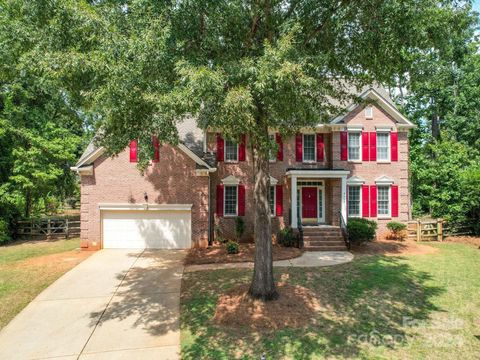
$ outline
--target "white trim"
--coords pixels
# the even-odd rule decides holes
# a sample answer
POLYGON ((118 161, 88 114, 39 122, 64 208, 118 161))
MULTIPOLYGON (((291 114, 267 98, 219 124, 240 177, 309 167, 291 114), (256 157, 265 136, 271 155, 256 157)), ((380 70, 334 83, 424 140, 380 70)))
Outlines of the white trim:
POLYGON ((75 167, 78 168, 79 168, 84 164, 92 163, 93 162, 97 159, 105 152, 105 148, 103 147, 101 147, 95 150, 78 163, 77 163, 75 167))
POLYGON ((349 129, 347 133, 347 161, 349 162, 360 163, 363 161, 362 160, 363 138, 361 130, 351 130, 349 129), (358 134, 359 136, 359 152, 358 150, 359 155, 358 159, 351 159, 350 157, 350 153, 349 148, 350 148, 349 144, 349 140, 350 136, 353 132, 353 134, 358 134))
MULTIPOLYGON (((325 182, 321 181, 322 185, 299 185, 298 182, 301 182, 301 180, 297 179, 297 188, 300 192, 299 205, 300 220, 304 217, 302 216, 303 204, 303 188, 316 188, 317 204, 316 203, 317 213, 317 222, 318 224, 325 223, 325 182), (319 194, 319 190, 322 190, 322 197, 321 201, 322 211, 322 217, 319 217, 319 207, 320 203, 319 194)), ((295 204, 295 211, 297 211, 297 207, 295 204)))
POLYGON ((372 120, 373 118, 373 106, 370 104, 368 104, 364 109, 365 118, 368 120, 372 120))
POLYGON ((88 165, 90 166, 76 167, 70 167, 70 170, 77 172, 77 174, 81 175, 82 176, 89 176, 93 175, 93 171, 94 169, 93 165, 88 165))
POLYGON ((290 170, 286 172, 286 176, 292 176, 292 181, 294 176, 304 178, 341 178, 345 177, 350 174, 350 170, 290 170))
POLYGON ((234 175, 230 175, 225 178, 221 180, 222 184, 228 186, 235 186, 240 184, 240 180, 233 176, 234 175))
POLYGON ((391 217, 391 209, 392 205, 391 192, 391 184, 381 184, 376 187, 377 195, 376 193, 377 203, 376 201, 377 207, 377 218, 380 219, 390 219, 391 217), (379 214, 379 198, 378 194, 379 192, 379 188, 381 188, 384 187, 388 189, 388 194, 387 196, 388 200, 388 204, 387 208, 388 210, 388 214, 379 214))
POLYGON ((226 139, 224 139, 224 162, 229 163, 238 163, 239 161, 239 144, 234 142, 234 141, 226 139), (227 152, 227 141, 229 141, 235 144, 236 146, 236 160, 227 160, 226 156, 227 152))
POLYGON ((375 183, 380 186, 385 185, 385 186, 394 184, 394 179, 386 175, 384 175, 375 179, 375 183))
MULTIPOLYGON (((377 101, 378 105, 379 105, 397 121, 402 123, 402 127, 411 129, 417 127, 411 122, 393 106, 382 97, 377 91, 371 88, 362 93, 359 97, 365 100, 365 99, 369 98, 377 101)), ((344 118, 358 106, 356 102, 347 107, 344 113, 338 116, 331 121, 332 124, 336 124, 344 120, 344 118)))
MULTIPOLYGON (((277 160, 278 151, 277 150, 277 154, 274 155, 272 159, 272 155, 273 154, 269 153, 269 163, 275 163, 277 160)), ((271 136, 272 138, 273 136, 273 140, 276 144, 276 134, 278 133, 272 132, 269 129, 269 140, 271 136)), ((270 149, 270 152, 273 150, 271 149, 270 149)))
POLYGON ((307 133, 302 133, 302 163, 308 163, 306 164, 316 163, 317 161, 317 154, 316 137, 316 133, 314 132, 305 132, 307 133), (312 136, 313 134, 314 140, 314 160, 305 160, 305 138, 304 140, 305 135, 312 136))
POLYGON ((393 130, 393 126, 391 125, 377 125, 375 126, 376 132, 392 132, 393 130))
POLYGON ((270 185, 273 185, 274 186, 278 184, 278 180, 276 179, 271 176, 270 177, 270 185))
POLYGON ((270 209, 270 213, 271 217, 276 217, 276 185, 272 185, 271 183, 269 191, 271 191, 271 188, 273 188, 273 211, 272 213, 272 209, 270 209))
MULTIPOLYGON (((290 224, 293 229, 299 228, 298 227, 297 204, 297 176, 292 174, 291 183, 291 224, 290 224)), ((288 174, 290 172, 287 172, 287 176, 288 174)))
POLYGON ((161 211, 159 210, 167 211, 165 210, 176 211, 186 211, 192 209, 193 204, 146 204, 148 203, 142 204, 120 203, 101 203, 98 205, 100 210, 132 210, 139 211, 152 210, 152 211, 156 210, 161 211))
POLYGON ((224 192, 223 197, 223 217, 237 217, 238 215, 238 184, 226 184, 223 189, 224 192), (226 205, 225 207, 226 199, 226 188, 229 187, 235 187, 236 189, 236 207, 235 214, 227 214, 225 213, 226 205))
POLYGON ((365 182, 365 180, 363 178, 356 175, 353 175, 353 176, 347 179, 347 185, 352 186, 360 186, 364 184, 365 182))
POLYGON ((348 181, 347 183, 347 194, 349 194, 349 189, 352 188, 358 188, 359 190, 359 214, 357 215, 351 215, 348 213, 350 208, 348 201, 350 201, 350 197, 348 195, 347 198, 347 217, 355 218, 359 218, 363 217, 363 211, 362 200, 363 193, 362 188, 362 184, 348 184, 348 181))
POLYGON ((188 147, 181 143, 179 143, 178 146, 181 150, 185 152, 188 156, 198 164, 204 166, 208 168, 209 170, 214 171, 212 167, 210 166, 197 155, 188 148, 188 147))
POLYGON ((353 124, 345 126, 347 127, 347 131, 352 132, 361 132, 364 128, 364 126, 359 124, 353 124))
POLYGON ((390 163, 391 161, 391 136, 389 131, 378 131, 377 129, 376 140, 376 162, 379 163, 390 163), (383 135, 387 133, 387 159, 379 159, 379 144, 378 137, 379 133, 383 135))

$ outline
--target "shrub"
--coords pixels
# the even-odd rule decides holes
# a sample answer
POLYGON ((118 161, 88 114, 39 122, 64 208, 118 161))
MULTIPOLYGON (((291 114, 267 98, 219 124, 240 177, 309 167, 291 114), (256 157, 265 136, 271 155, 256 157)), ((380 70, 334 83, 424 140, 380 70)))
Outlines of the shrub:
POLYGON ((239 251, 239 243, 234 241, 229 240, 226 244, 226 249, 228 254, 237 254, 239 251))
POLYGON ((286 227, 282 229, 277 233, 277 240, 279 244, 285 247, 298 247, 299 243, 299 239, 298 235, 294 234, 293 229, 290 227, 286 227))
POLYGON ((244 221, 242 217, 236 217, 236 225, 235 230, 238 242, 240 240, 244 233, 245 229, 245 225, 244 221))
POLYGON ((10 240, 10 234, 9 229, 8 222, 2 219, 0 219, 0 244, 7 242, 10 240))
POLYGON ((357 244, 361 244, 365 242, 374 240, 377 228, 377 223, 371 220, 359 218, 348 219, 347 228, 350 242, 357 244))
POLYGON ((406 224, 394 221, 390 221, 392 222, 387 223, 386 227, 390 230, 392 234, 395 239, 403 240, 404 239, 406 235, 405 231, 407 227, 406 224))
POLYGON ((225 244, 227 241, 227 240, 222 234, 219 226, 217 225, 216 224, 214 228, 215 236, 215 241, 216 241, 221 244, 225 244))

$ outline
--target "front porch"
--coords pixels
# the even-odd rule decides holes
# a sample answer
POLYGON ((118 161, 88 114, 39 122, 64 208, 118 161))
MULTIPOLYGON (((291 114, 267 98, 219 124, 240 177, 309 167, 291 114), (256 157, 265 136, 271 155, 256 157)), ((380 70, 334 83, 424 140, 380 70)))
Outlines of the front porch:
POLYGON ((290 201, 291 207, 290 226, 294 229, 313 226, 317 227, 340 226, 339 214, 341 214, 345 222, 347 221, 347 177, 351 171, 345 170, 329 170, 307 169, 292 169, 287 171, 286 175, 290 180, 290 201))

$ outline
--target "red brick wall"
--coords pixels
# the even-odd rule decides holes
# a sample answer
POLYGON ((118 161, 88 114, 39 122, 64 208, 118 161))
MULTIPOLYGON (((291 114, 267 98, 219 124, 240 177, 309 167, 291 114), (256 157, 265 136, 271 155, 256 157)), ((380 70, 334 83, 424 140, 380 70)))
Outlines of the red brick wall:
POLYGON ((129 203, 144 204, 144 191, 149 195, 149 204, 193 204, 192 211, 192 246, 206 246, 208 242, 208 176, 195 176, 196 163, 181 150, 176 147, 162 146, 160 150, 160 161, 149 167, 143 176, 136 167, 136 163, 129 163, 129 152, 125 151, 113 158, 102 156, 94 162, 94 176, 81 176, 81 231, 82 247, 97 249, 101 247, 101 221, 99 203, 129 203))

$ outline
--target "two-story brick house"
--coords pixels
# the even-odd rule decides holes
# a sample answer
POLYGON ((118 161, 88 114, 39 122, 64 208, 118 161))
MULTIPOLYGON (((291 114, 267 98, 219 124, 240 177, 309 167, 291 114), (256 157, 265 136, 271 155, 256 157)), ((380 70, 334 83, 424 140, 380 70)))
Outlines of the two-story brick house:
MULTIPOLYGON (((152 164, 143 176, 136 168, 137 142, 133 141, 125 151, 114 158, 106 158, 102 148, 89 147, 74 168, 81 176, 81 193, 82 247, 96 249, 102 247, 123 247, 182 248, 194 246, 207 246, 218 232, 227 237, 234 236, 236 217, 243 217, 246 227, 244 240, 253 239, 253 174, 252 157, 247 148, 248 139, 244 137, 238 144, 223 138, 222 134, 212 129, 203 130, 198 128, 194 119, 187 119, 179 125, 179 134, 182 141, 178 146, 159 145, 152 164)), ((409 173, 408 166, 408 130, 414 127, 398 110, 385 92, 380 89, 369 88, 360 94, 361 98, 371 100, 368 105, 351 104, 345 113, 326 124, 303 130, 290 138, 282 139, 279 133, 272 131, 271 136, 278 145, 278 153, 272 155, 270 165, 271 182, 270 199, 274 234, 282 227, 321 229, 337 229, 342 218, 363 217, 378 221, 380 237, 384 235, 386 222, 393 220, 406 222, 410 217, 409 173)))

